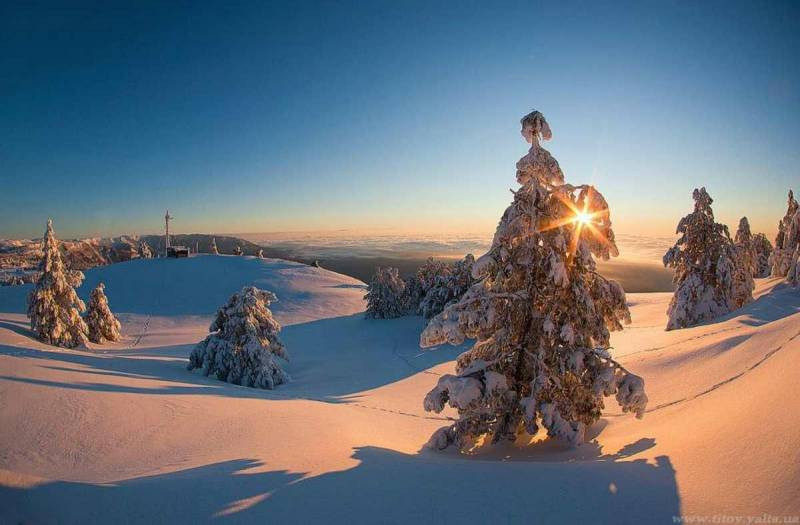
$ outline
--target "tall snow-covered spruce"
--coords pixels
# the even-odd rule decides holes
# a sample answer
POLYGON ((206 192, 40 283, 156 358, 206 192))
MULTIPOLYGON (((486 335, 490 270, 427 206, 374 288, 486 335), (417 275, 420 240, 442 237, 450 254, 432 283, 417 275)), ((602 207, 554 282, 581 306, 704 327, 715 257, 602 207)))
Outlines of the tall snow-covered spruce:
POLYGON ((104 340, 113 341, 120 341, 120 330, 121 326, 119 322, 110 310, 105 292, 105 287, 103 283, 99 283, 91 293, 88 307, 85 319, 88 329, 88 337, 91 342, 101 344, 104 340))
POLYGON ((46 232, 43 241, 43 257, 39 267, 40 276, 34 288, 28 296, 28 308, 27 312, 32 330, 40 340, 53 345, 71 348, 86 343, 88 327, 80 315, 85 309, 85 304, 78 296, 75 290, 82 283, 84 276, 82 272, 70 270, 66 268, 59 250, 59 243, 55 236, 51 220, 48 220, 46 232))
POLYGON ((788 281, 796 284, 800 279, 800 269, 797 264, 800 253, 800 206, 794 197, 793 191, 789 190, 787 212, 778 225, 778 230, 771 258, 771 277, 784 277, 788 281))
POLYGON ((271 292, 252 287, 244 287, 241 291, 231 296, 227 303, 219 309, 209 329, 212 333, 196 346, 190 355, 188 370, 199 369, 207 376, 213 375, 220 380, 244 386, 271 389, 289 380, 289 376, 280 367, 277 358, 288 359, 285 349, 278 336, 281 326, 273 317, 268 306, 278 298, 271 292))
POLYGON ((643 416, 647 401, 643 380, 618 364, 608 353, 610 330, 619 330, 630 318, 621 286, 597 274, 593 255, 605 259, 618 254, 605 200, 593 187, 566 185, 559 164, 538 142, 551 139, 550 129, 542 114, 535 110, 521 120, 523 137, 532 145, 527 155, 517 162, 517 181, 521 185, 499 223, 490 250, 474 263, 472 273, 476 281, 462 298, 432 319, 420 337, 423 349, 444 343, 459 344, 469 337, 478 341, 457 360, 457 375, 444 375, 423 402, 426 410, 440 412, 447 403, 459 411, 457 422, 434 433, 427 446, 440 450, 452 444, 465 451, 485 440, 493 442, 522 440, 544 427, 550 436, 563 438, 575 444, 583 442, 586 428, 600 418, 606 396, 615 395, 623 411, 643 416))
POLYGON ((742 282, 742 269, 733 243, 730 238, 727 226, 715 222, 712 207, 713 200, 704 187, 693 191, 694 211, 680 220, 675 233, 680 235, 675 245, 667 251, 663 258, 664 265, 674 270, 673 281, 676 285, 676 290, 668 308, 667 330, 691 326, 727 313, 752 299, 752 286, 742 282))
POLYGON ((397 268, 388 267, 384 268, 378 267, 374 276, 369 285, 367 293, 364 298, 367 302, 366 317, 376 319, 388 319, 400 317, 405 315, 409 312, 408 297, 406 291, 406 284, 400 276, 397 268))

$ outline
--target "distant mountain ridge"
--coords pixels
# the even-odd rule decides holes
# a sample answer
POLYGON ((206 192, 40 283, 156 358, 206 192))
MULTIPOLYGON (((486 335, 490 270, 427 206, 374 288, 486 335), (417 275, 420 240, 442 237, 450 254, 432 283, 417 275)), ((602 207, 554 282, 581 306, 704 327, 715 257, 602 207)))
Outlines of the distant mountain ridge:
MULTIPOLYGON (((96 267, 130 260, 142 257, 141 249, 144 242, 154 256, 164 253, 164 235, 124 236, 109 238, 91 238, 76 240, 61 240, 61 250, 65 261, 70 268, 81 271, 96 267)), ((42 256, 41 239, 23 239, 21 240, 0 240, 0 285, 8 285, 21 284, 34 281, 39 262, 42 256)), ((170 236, 172 245, 180 245, 188 247, 193 252, 210 253, 213 238, 220 254, 233 254, 236 247, 240 247, 244 255, 257 255, 261 247, 251 242, 233 236, 205 234, 178 234, 170 236)))

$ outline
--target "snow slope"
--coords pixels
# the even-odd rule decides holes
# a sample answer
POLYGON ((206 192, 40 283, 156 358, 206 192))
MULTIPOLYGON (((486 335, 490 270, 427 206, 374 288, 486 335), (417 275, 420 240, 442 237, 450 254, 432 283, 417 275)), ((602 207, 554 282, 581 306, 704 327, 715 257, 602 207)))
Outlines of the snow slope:
POLYGON ((800 515, 800 402, 793 392, 800 379, 800 292, 772 281, 758 282, 757 301, 719 321, 688 329, 664 332, 669 294, 629 294, 634 324, 613 337, 614 353, 624 365, 645 378, 651 403, 643 421, 611 411, 589 434, 596 440, 574 450, 554 442, 486 450, 471 456, 420 451, 422 444, 451 414, 432 415, 421 410, 422 399, 440 374, 453 371, 453 359, 462 349, 445 347, 421 354, 417 344, 423 321, 416 317, 388 320, 363 320, 363 283, 342 275, 289 262, 241 257, 209 256, 178 260, 140 260, 89 270, 81 296, 103 279, 111 306, 123 322, 123 342, 77 351, 54 349, 30 339, 23 311, 28 286, 0 288, 0 507, 0 523, 257 522, 533 522, 670 523, 678 515, 800 515), (295 380, 270 392, 228 385, 184 370, 191 346, 203 337, 214 309, 245 283, 272 290, 280 297, 273 310, 285 327, 281 335, 292 359, 285 368, 295 380))

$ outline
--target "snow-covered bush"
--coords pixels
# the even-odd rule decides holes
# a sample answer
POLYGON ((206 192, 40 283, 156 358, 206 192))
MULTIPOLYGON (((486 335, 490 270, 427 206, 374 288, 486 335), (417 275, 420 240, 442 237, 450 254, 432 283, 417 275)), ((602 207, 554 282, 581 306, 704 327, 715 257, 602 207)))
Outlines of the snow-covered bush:
POLYGON ((764 233, 758 233, 753 236, 753 248, 755 257, 754 266, 754 277, 762 278, 770 276, 770 259, 773 249, 772 245, 764 233))
POLYGON ((259 259, 263 259, 264 257, 263 249, 259 249, 256 255, 259 259))
POLYGON ((614 395, 624 411, 643 416, 647 400, 643 380, 624 369, 608 353, 610 331, 620 329, 630 318, 621 286, 598 275, 593 255, 605 259, 618 255, 606 200, 592 187, 566 185, 559 164, 538 142, 552 136, 542 113, 534 111, 522 119, 522 135, 532 144, 528 154, 517 162, 517 180, 521 185, 499 223, 490 250, 473 264, 473 277, 477 280, 461 299, 433 318, 423 332, 419 343, 425 348, 444 343, 459 344, 469 337, 478 341, 457 359, 457 375, 444 375, 423 402, 426 410, 440 412, 447 403, 458 410, 459 421, 434 433, 427 446, 440 449, 453 443, 464 451, 483 438, 496 442, 538 432, 540 425, 550 434, 577 444, 583 442, 585 429, 599 419, 606 396, 614 395))
POLYGON ((666 252, 663 259, 664 266, 674 269, 673 281, 676 285, 676 290, 668 308, 668 319, 667 330, 691 326, 703 321, 715 318, 736 308, 751 298, 752 287, 748 293, 745 285, 734 290, 736 275, 740 270, 738 260, 727 226, 715 222, 712 207, 713 200, 704 188, 694 189, 693 196, 695 203, 693 212, 680 220, 676 231, 680 236, 675 245, 666 252))
POLYGON ((104 339, 110 341, 119 341, 121 325, 109 308, 108 301, 104 291, 105 288, 103 283, 99 283, 91 293, 85 319, 88 329, 88 337, 91 342, 96 343, 102 343, 104 339))
POLYGON ((468 254, 464 259, 457 261, 452 265, 448 265, 447 271, 439 274, 420 302, 417 310, 424 318, 429 319, 443 311, 446 306, 462 297, 474 282, 472 275, 472 268, 475 261, 473 254, 468 254))
POLYGON ((421 313, 419 308, 421 303, 428 292, 438 281, 441 277, 450 275, 452 269, 450 265, 445 262, 429 257, 425 263, 417 269, 415 273, 405 278, 405 296, 407 307, 409 313, 421 313))
POLYGON ((55 237, 51 220, 48 220, 42 249, 43 255, 39 268, 40 276, 28 298, 27 314, 30 319, 31 329, 40 340, 53 345, 71 348, 86 343, 88 327, 80 315, 85 309, 85 303, 78 297, 75 288, 82 283, 84 276, 82 272, 69 270, 65 267, 59 248, 59 242, 55 237))
POLYGON ((219 253, 216 242, 215 237, 212 237, 210 252, 211 254, 218 255, 219 253))
POLYGON ((146 258, 148 259, 153 257, 153 253, 150 247, 146 242, 142 241, 141 241, 139 245, 139 254, 141 258, 146 258))
POLYGON ((188 370, 201 369, 205 376, 213 375, 220 380, 244 386, 271 389, 289 380, 289 377, 281 368, 276 358, 288 359, 286 351, 278 336, 281 326, 272 316, 269 305, 278 299, 272 292, 261 290, 255 287, 244 287, 241 291, 233 295, 224 306, 219 309, 209 329, 212 333, 196 346, 191 353, 188 370))
POLYGON ((795 199, 791 189, 788 194, 788 205, 786 214, 779 223, 775 244, 771 259, 771 277, 785 277, 789 282, 797 283, 800 276, 797 262, 800 251, 800 207, 795 199))
POLYGON ((734 246, 735 262, 731 294, 732 308, 738 308, 752 301, 752 292, 755 286, 753 278, 755 271, 755 254, 752 234, 750 230, 749 222, 746 217, 741 217, 738 228, 734 238, 734 246))
POLYGON ((243 254, 243 252, 240 246, 237 245, 234 250, 234 255, 238 256, 242 256, 243 254))
POLYGON ((398 269, 390 267, 384 268, 378 267, 374 276, 369 285, 367 293, 363 298, 367 301, 366 318, 389 319, 403 316, 408 313, 408 302, 405 282, 400 278, 398 269))

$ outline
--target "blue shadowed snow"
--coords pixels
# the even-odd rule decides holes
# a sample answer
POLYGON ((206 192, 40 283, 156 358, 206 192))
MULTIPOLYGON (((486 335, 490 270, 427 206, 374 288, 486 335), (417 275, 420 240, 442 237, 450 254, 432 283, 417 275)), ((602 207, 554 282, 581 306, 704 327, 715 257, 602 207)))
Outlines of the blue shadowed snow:
MULTIPOLYGON (((139 259, 91 269, 84 272, 86 278, 78 290, 79 296, 87 302, 91 291, 99 282, 105 283, 109 303, 113 312, 172 316, 213 314, 234 293, 247 284, 275 292, 279 301, 270 308, 277 314, 297 306, 312 298, 313 292, 297 289, 293 284, 297 281, 286 277, 314 276, 331 277, 331 287, 343 287, 342 281, 351 288, 364 285, 355 279, 298 263, 280 260, 249 257, 201 255, 182 259, 161 258, 155 259, 139 259)), ((0 288, 0 311, 12 313, 25 313, 28 292, 34 287, 29 285, 0 288)))

